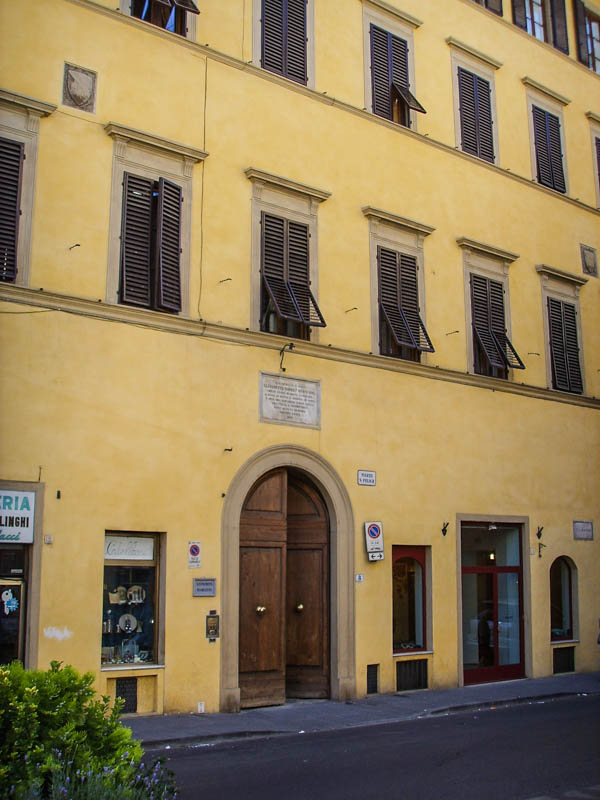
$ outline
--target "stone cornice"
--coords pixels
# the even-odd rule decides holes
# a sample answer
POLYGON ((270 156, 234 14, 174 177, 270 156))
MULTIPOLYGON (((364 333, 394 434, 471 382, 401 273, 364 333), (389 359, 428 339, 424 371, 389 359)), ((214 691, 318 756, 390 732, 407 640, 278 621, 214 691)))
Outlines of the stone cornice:
MULTIPOLYGON (((168 40, 175 46, 189 48, 195 53, 245 72, 258 78, 275 84, 316 101, 360 117, 372 125, 382 125, 402 136, 409 136, 427 145, 443 151, 450 155, 470 161, 481 169, 487 169, 503 175, 507 178, 552 197, 559 202, 567 203, 600 217, 600 209, 544 186, 531 179, 463 152, 454 145, 447 144, 378 116, 360 108, 287 79, 237 58, 189 40, 138 19, 100 5, 92 0, 64 0, 70 3, 118 20, 122 24, 135 26, 146 34, 168 40)), ((461 0, 465 4, 499 22, 509 26, 516 34, 520 33, 539 45, 549 49, 558 57, 564 58, 575 68, 580 68, 591 75, 595 75, 588 68, 556 50, 550 45, 539 41, 517 27, 473 3, 472 0, 461 0)))
POLYGON ((548 277, 562 280, 577 286, 583 286, 588 282, 588 278, 578 275, 573 274, 551 266, 543 264, 536 265, 536 271, 540 274, 548 277))
POLYGON ((595 113, 590 110, 591 111, 586 112, 586 117, 592 122, 594 122, 600 124, 600 114, 595 113))
POLYGON ((484 255, 492 257, 506 262, 511 263, 518 259, 519 255, 511 252, 503 250, 494 246, 464 237, 458 237, 455 242, 462 248, 472 250, 484 255))
POLYGON ((193 147, 129 127, 124 126, 114 122, 109 122, 103 127, 107 134, 114 138, 160 150, 179 157, 191 160, 197 163, 208 157, 208 153, 193 147))
POLYGON ((397 8, 382 0, 363 0, 364 4, 374 7, 387 13, 404 22, 414 28, 420 27, 423 23, 422 21, 412 15, 397 8))
POLYGON ((43 117, 47 116, 56 111, 57 106, 40 100, 6 90, 0 88, 0 103, 2 104, 15 106, 30 113, 43 117))
POLYGON ((490 56, 451 36, 448 36, 445 41, 452 48, 454 48, 462 52, 483 62, 494 69, 499 69, 503 64, 498 60, 490 56))
POLYGON ((532 78, 528 76, 524 76, 521 81, 524 85, 542 94, 563 106, 570 104, 571 100, 563 95, 545 86, 532 78))
MULTIPOLYGON (((278 351, 291 340, 285 337, 166 314, 132 307, 108 304, 100 301, 7 284, 0 284, 0 301, 78 315, 99 320, 136 326, 181 335, 197 337, 278 351)), ((507 393, 546 401, 563 403, 600 410, 600 398, 576 395, 529 385, 450 370, 334 346, 322 345, 301 340, 294 340, 294 355, 323 359, 368 368, 413 375, 420 378, 453 383, 491 391, 507 393)))
POLYGON ((244 171, 248 179, 254 182, 269 186, 273 188, 296 193, 309 198, 322 202, 331 196, 331 192, 306 185, 287 178, 263 171, 253 167, 249 167, 244 171))
POLYGON ((434 227, 406 218, 370 206, 366 206, 361 209, 363 214, 370 219, 374 219, 416 233, 426 236, 435 231, 434 227))

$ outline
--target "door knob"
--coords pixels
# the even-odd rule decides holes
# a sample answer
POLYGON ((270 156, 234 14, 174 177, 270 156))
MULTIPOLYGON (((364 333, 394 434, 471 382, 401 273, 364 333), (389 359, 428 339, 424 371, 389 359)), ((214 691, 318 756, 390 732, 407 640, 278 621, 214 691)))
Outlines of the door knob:
POLYGON ((304 606, 303 603, 298 603, 296 606, 296 612, 300 613, 304 610, 304 606))
POLYGON ((265 613, 266 609, 266 607, 262 605, 260 605, 256 607, 256 613, 261 615, 265 613))

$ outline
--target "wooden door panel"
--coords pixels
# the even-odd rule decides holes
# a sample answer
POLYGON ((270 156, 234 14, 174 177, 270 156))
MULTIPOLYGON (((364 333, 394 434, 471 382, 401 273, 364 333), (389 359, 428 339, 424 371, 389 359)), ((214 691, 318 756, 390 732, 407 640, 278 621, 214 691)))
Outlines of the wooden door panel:
POLYGON ((323 604, 322 589, 323 555, 322 551, 313 549, 294 549, 287 552, 286 618, 287 626, 286 666, 321 666, 323 659, 322 647, 323 629, 323 604))
POLYGON ((283 579, 285 574, 284 551, 283 547, 262 548, 256 547, 244 548, 240 549, 240 672, 279 671, 283 672, 283 617, 282 613, 283 579), (265 612, 257 612, 257 608, 265 608, 265 612))

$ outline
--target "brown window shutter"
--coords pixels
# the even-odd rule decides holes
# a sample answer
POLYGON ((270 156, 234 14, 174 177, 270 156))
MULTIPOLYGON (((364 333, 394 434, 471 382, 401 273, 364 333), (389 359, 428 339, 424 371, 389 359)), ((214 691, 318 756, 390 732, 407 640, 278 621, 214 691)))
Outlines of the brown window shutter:
POLYGON ((177 312, 181 311, 181 226, 182 192, 181 187, 161 177, 159 183, 156 230, 156 241, 155 256, 156 260, 155 287, 156 307, 162 310, 177 312))
POLYGON ((11 282, 15 281, 17 274, 17 254, 23 162, 24 158, 24 147, 23 143, 8 139, 0 138, 0 281, 11 282))
POLYGON ((489 280, 490 309, 490 326, 493 337, 500 352, 508 367, 515 369, 524 369, 525 365, 520 358, 507 335, 506 330, 504 299, 504 288, 501 282, 489 280))
POLYGON ((514 24, 521 28, 525 30, 527 29, 526 13, 525 0, 512 0, 513 20, 514 24))
POLYGON ((551 6, 551 10, 553 37, 553 43, 554 47, 567 54, 569 53, 566 15, 565 0, 550 0, 551 6))
MULTIPOLYGON (((471 299, 472 321, 474 335, 481 346, 490 365, 502 369, 506 368, 506 360, 492 332, 492 326, 490 300, 490 281, 486 278, 472 273, 470 277, 471 285, 471 299)), ((502 310, 502 319, 504 319, 503 308, 502 310)))
POLYGON ((486 0, 485 4, 488 9, 497 15, 502 16, 502 0, 486 0))
POLYGON ((586 19, 586 11, 584 2, 581 0, 574 0, 574 7, 575 25, 577 36, 577 53, 579 61, 589 67, 590 61, 588 50, 586 19))
POLYGON ((377 254, 379 286, 379 306, 396 343, 399 347, 403 346, 421 351, 435 352, 419 313, 418 296, 418 287, 415 257, 400 253, 378 246, 377 254))
POLYGON ((120 302, 148 307, 151 303, 151 264, 152 242, 152 210, 154 182, 149 179, 125 173, 123 183, 123 196, 121 238, 120 302))

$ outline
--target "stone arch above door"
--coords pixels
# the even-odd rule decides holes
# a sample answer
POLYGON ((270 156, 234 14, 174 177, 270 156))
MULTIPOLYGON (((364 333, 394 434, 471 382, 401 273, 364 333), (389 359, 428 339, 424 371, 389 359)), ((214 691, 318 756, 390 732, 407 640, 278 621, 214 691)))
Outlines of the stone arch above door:
POLYGON ((319 455, 305 448, 293 445, 278 445, 261 451, 250 458, 238 471, 231 483, 225 498, 222 519, 222 571, 221 604, 222 609, 220 711, 237 712, 240 707, 239 672, 239 531, 241 510, 247 494, 258 479, 266 473, 279 467, 293 467, 306 473, 319 489, 327 506, 330 520, 331 597, 331 697, 339 701, 356 697, 355 676, 354 590, 354 520, 350 499, 342 480, 330 464, 319 455))

